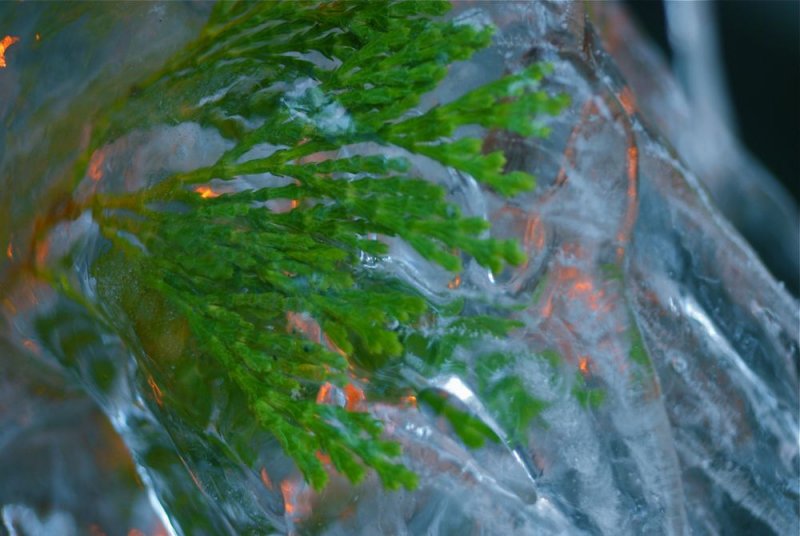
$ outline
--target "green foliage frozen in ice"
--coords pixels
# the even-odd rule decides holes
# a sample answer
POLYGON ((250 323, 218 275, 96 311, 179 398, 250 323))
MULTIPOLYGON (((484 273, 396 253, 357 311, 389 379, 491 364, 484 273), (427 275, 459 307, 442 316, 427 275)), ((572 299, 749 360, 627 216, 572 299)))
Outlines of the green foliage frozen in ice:
MULTIPOLYGON (((128 194, 100 194, 93 199, 92 213, 136 280, 128 303, 150 299, 164 305, 169 321, 139 313, 152 351, 209 360, 243 396, 255 421, 274 436, 314 488, 324 487, 328 474, 317 453, 326 452, 335 468, 356 483, 371 468, 388 488, 413 487, 417 477, 400 462, 400 445, 383 437, 381 423, 367 413, 316 402, 317 392, 327 382, 342 388, 355 377, 395 369, 410 356, 423 375, 458 369, 459 352, 487 339, 504 339, 517 324, 499 317, 467 315, 456 306, 435 306, 403 282, 363 263, 364 255, 379 261, 387 253, 386 236, 405 241, 424 258, 456 274, 467 257, 495 272, 525 261, 517 242, 487 237, 488 221, 464 215, 447 199, 445 189, 421 176, 403 155, 427 159, 469 175, 497 195, 510 196, 534 188, 534 176, 518 171, 507 172, 502 151, 486 152, 482 139, 455 135, 459 127, 470 126, 534 137, 548 134, 539 118, 560 113, 568 98, 548 95, 538 86, 548 67, 537 64, 472 90, 450 102, 417 111, 421 96, 436 88, 454 62, 467 59, 490 43, 491 30, 445 20, 448 2, 219 2, 198 39, 114 105, 97 126, 82 165, 86 168, 92 151, 135 129, 191 121, 213 129, 231 142, 228 150, 211 166, 167 177, 150 188, 128 194), (216 188, 253 174, 275 180, 264 188, 231 188, 222 196, 198 196, 198 187, 216 188), (181 338, 184 329, 192 345, 165 344, 155 324, 170 327, 172 337, 181 338), (341 150, 360 143, 373 148, 371 154, 359 155, 341 150), (267 143, 273 151, 255 159, 250 152, 267 143)), ((481 358, 475 388, 509 438, 518 438, 543 406, 514 375, 497 375, 512 366, 517 356, 494 352, 481 358)), ((445 400, 423 393, 422 399, 449 418, 466 445, 478 446, 496 434, 479 420, 467 418, 445 400)), ((366 387, 368 399, 395 396, 377 384, 366 387)), ((197 397, 205 398, 202 382, 196 381, 197 397)), ((96 270, 108 270, 114 261, 104 261, 96 270)), ((399 375, 396 393, 403 392, 399 375)))

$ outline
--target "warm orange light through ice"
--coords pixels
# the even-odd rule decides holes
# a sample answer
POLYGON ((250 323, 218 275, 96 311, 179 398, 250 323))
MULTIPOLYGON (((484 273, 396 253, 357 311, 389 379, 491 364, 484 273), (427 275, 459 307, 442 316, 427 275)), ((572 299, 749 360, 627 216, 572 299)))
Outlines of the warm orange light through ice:
POLYGON ((19 37, 5 35, 0 43, 0 68, 4 68, 7 66, 5 58, 5 51, 12 45, 20 40, 19 37))
POLYGON ((333 387, 330 382, 326 382, 321 386, 316 398, 316 403, 321 404, 329 404, 332 400, 331 392, 333 387))
POLYGON ((586 377, 589 373, 589 358, 584 356, 585 357, 580 357, 579 362, 579 369, 581 373, 586 377))
POLYGON ((273 489, 273 485, 271 480, 267 472, 266 468, 262 467, 260 473, 261 480, 265 487, 271 490, 273 489))
POLYGON ((358 411, 363 409, 363 404, 366 399, 365 395, 362 389, 350 383, 345 386, 346 406, 347 411, 358 411))
POLYGON ((88 174, 89 178, 95 181, 99 181, 103 176, 103 166, 105 159, 105 152, 101 150, 94 152, 91 158, 89 165, 88 174))
POLYGON ((220 194, 216 192, 208 186, 198 186, 195 190, 201 197, 205 199, 218 197, 220 194))

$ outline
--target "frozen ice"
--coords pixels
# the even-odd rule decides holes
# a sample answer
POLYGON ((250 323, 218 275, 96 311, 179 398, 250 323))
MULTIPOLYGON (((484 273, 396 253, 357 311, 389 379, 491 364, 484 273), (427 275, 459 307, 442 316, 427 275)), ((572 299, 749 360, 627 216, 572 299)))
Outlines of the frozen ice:
MULTIPOLYGON (((14 255, 0 269, 4 318, 0 383, 0 511, 7 531, 22 534, 80 531, 95 523, 111 535, 137 529, 188 534, 294 533, 299 534, 795 534, 800 522, 799 303, 776 280, 743 237, 767 224, 780 252, 797 245, 797 209, 762 168, 742 152, 723 114, 696 124, 692 107, 703 99, 688 97, 616 3, 541 2, 458 3, 451 15, 468 24, 496 26, 493 46, 452 68, 447 79, 419 107, 450 101, 474 87, 540 60, 554 65, 543 89, 570 94, 571 107, 548 123, 549 139, 496 138, 491 141, 508 152, 510 169, 536 174, 537 190, 507 201, 483 189, 471 178, 418 157, 411 165, 443 186, 465 213, 490 218, 493 236, 520 239, 530 261, 494 277, 475 264, 466 264, 457 290, 447 290, 449 275, 397 241, 387 259, 367 266, 403 278, 436 303, 447 291, 473 305, 488 300, 513 305, 513 317, 525 325, 506 340, 491 342, 501 349, 556 350, 564 361, 523 360, 501 374, 518 376, 549 407, 520 440, 470 450, 437 415, 414 408, 368 402, 368 410, 386 424, 387 434, 404 445, 404 460, 421 478, 417 491, 385 491, 373 475, 356 487, 337 475, 322 493, 308 488, 274 439, 241 418, 238 402, 212 385, 211 418, 199 424, 191 412, 173 410, 149 368, 146 345, 168 342, 135 340, 130 325, 137 321, 99 299, 132 288, 120 267, 114 281, 95 281, 88 268, 103 245, 89 216, 54 229, 51 240, 59 244, 41 262, 67 260, 84 296, 62 297, 44 283, 16 277, 14 255), (600 404, 582 404, 572 393, 579 380, 606 393, 600 404), (697 144, 709 127, 721 134, 716 146, 700 151, 697 144), (731 204, 753 205, 746 222, 731 221, 731 204), (50 459, 33 462, 34 448, 49 452, 50 459), (137 477, 116 472, 132 461, 137 477), (101 411, 118 435, 104 432, 101 411), (99 436, 100 453, 83 443, 99 436), (130 461, 119 451, 120 438, 130 453, 130 461)), ((98 104, 86 101, 85 81, 107 75, 110 88, 134 75, 113 67, 120 61, 144 68, 108 39, 91 44, 67 24, 59 38, 98 51, 95 65, 61 84, 60 104, 37 116, 32 109, 53 99, 48 92, 25 97, 20 89, 34 60, 0 74, 0 119, 10 126, 0 150, 4 216, 0 222, 0 239, 22 249, 32 235, 37 207, 49 204, 68 188, 59 174, 77 151, 46 136, 51 125, 68 124, 75 145, 88 125, 75 125, 74 113, 98 104)), ((224 142, 195 124, 185 123, 125 135, 105 151, 106 188, 135 189, 194 163, 211 161, 225 149, 224 142), (175 140, 176 150, 164 150, 164 139, 175 140)), ((348 128, 346 110, 308 84, 287 89, 286 99, 303 119, 348 128)), ((443 392, 495 428, 467 373, 423 379, 407 371, 411 382, 443 392)), ((156 60, 187 39, 202 21, 202 9, 165 3, 175 26, 160 54, 145 29, 131 37, 156 60)), ((130 15, 143 29, 159 12, 136 7, 130 15)), ((156 298, 142 296, 141 315, 159 315, 156 298)), ((349 154, 371 154, 379 148, 365 144, 344 149, 349 154)), ((30 7, 16 22, 43 15, 30 7)))

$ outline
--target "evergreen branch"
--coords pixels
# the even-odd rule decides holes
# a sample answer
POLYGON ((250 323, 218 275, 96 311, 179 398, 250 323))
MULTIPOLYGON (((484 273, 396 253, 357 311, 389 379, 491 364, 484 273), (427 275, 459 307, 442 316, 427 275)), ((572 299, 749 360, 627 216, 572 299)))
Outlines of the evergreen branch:
MULTIPOLYGON (((234 143, 213 165, 168 177, 154 187, 136 193, 96 195, 91 208, 103 232, 134 265, 141 289, 159 294, 187 324, 198 351, 225 370, 231 385, 245 395, 254 420, 272 433, 312 486, 322 488, 328 477, 318 452, 327 453, 334 467, 356 483, 372 468, 388 488, 413 487, 417 478, 398 461, 399 445, 381 438, 382 424, 367 413, 315 402, 320 387, 330 383, 341 388, 353 380, 351 370, 376 371, 415 355, 427 375, 459 362, 458 352, 484 340, 505 338, 517 324, 491 316, 458 316, 457 306, 436 306, 399 281, 363 267, 362 254, 380 257, 388 253, 384 237, 399 237, 425 258, 454 273, 460 270, 463 255, 496 272, 525 261, 517 242, 484 237, 489 225, 484 219, 464 216, 446 197, 444 189, 415 174, 406 159, 381 156, 337 156, 339 149, 365 142, 426 158, 467 174, 500 195, 510 196, 534 187, 534 177, 521 171, 506 172, 503 152, 485 154, 479 138, 454 138, 457 128, 469 125, 534 137, 548 134, 539 117, 557 114, 567 103, 566 96, 550 96, 538 88, 548 68, 538 64, 415 115, 408 113, 444 78, 451 63, 466 59, 489 43, 492 32, 439 19, 448 2, 330 2, 219 2, 201 36, 111 110, 97 128, 90 147, 96 149, 129 131, 166 123, 196 121, 234 143), (283 185, 239 191, 204 200, 188 187, 215 180, 233 181, 244 175, 266 175, 283 185), (249 151, 265 143, 276 150, 264 158, 247 158, 249 151), (271 210, 269 203, 282 199, 291 210, 271 210)), ((477 386, 510 438, 518 438, 544 405, 531 396, 518 378, 494 379, 500 369, 512 365, 515 356, 493 352, 480 362, 477 386)), ((426 395, 429 403, 450 418, 464 442, 473 447, 496 435, 482 423, 466 419, 448 404, 426 395)), ((195 359, 188 350, 181 359, 195 359)))

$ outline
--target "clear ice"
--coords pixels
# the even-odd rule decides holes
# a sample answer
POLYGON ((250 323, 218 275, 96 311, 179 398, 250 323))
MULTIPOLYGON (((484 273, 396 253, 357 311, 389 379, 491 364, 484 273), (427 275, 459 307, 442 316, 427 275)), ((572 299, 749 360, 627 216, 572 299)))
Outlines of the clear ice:
MULTIPOLYGON (((92 125, 81 122, 192 36, 208 11, 203 5, 111 3, 87 9, 74 18, 56 16, 41 5, 1 6, 1 30, 28 36, 47 22, 53 34, 38 53, 20 53, 0 74, 1 159, 0 238, 8 247, 0 272, 3 324, 0 341, 0 523, 11 534, 129 534, 285 534, 797 534, 800 520, 799 304, 769 272, 743 236, 769 232, 774 256, 797 274, 797 209, 731 136, 724 114, 707 119, 692 113, 703 107, 703 82, 686 70, 696 92, 690 99, 617 3, 539 2, 458 3, 451 15, 466 23, 497 26, 492 47, 453 67, 446 81, 420 105, 450 101, 471 88, 540 60, 555 66, 545 89, 571 95, 571 108, 549 122, 549 139, 502 138, 493 141, 510 153, 510 166, 536 174, 537 190, 507 201, 481 189, 472 178, 421 160, 412 163, 446 188, 465 213, 487 217, 496 236, 520 239, 530 262, 495 278, 474 264, 464 267, 458 291, 471 301, 485 296, 512 304, 524 327, 499 344, 536 350, 556 348, 565 361, 557 375, 545 361, 522 362, 504 374, 517 375, 550 405, 520 443, 469 449, 435 416, 413 408, 371 403, 368 410, 386 422, 388 434, 403 444, 406 463, 421 476, 418 490, 389 492, 373 477, 356 487, 335 476, 324 493, 312 492, 268 434, 252 434, 255 459, 238 458, 237 432, 244 424, 222 392, 213 401, 213 419, 198 428, 166 405, 141 359, 142 347, 116 312, 101 302, 88 268, 103 245, 88 213, 51 231, 48 248, 29 252, 35 262, 60 266, 85 290, 82 296, 60 296, 46 283, 21 276, 19 268, 43 207, 57 207, 67 193, 63 175, 92 125), (603 389, 603 402, 586 407, 571 394, 578 380, 603 389)), ((224 141, 195 124, 183 123, 126 135, 107 148, 102 166, 109 188, 136 189, 158 176, 208 163, 224 150, 224 141)), ((449 276, 397 242, 389 258, 373 266, 403 278, 435 301, 446 288, 449 276)), ((493 427, 468 378, 452 375, 414 380, 448 393, 493 427)), ((674 5, 669 23, 692 26, 674 5)), ((345 110, 333 110, 324 120, 347 121, 345 110)), ((345 150, 367 154, 376 148, 356 145, 345 150)))

